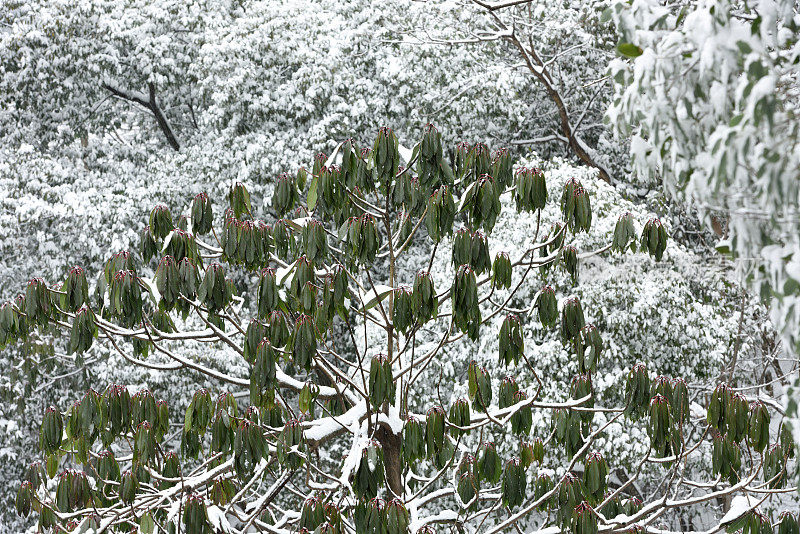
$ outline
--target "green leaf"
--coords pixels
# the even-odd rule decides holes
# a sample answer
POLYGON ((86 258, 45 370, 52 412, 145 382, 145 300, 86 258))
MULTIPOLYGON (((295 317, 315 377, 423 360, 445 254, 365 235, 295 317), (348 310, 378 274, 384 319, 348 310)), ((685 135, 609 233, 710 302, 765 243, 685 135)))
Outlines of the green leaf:
POLYGON ((475 190, 478 185, 478 181, 476 180, 471 183, 467 188, 461 198, 456 212, 460 214, 464 210, 475 195, 476 191, 475 190))
POLYGON ((632 58, 640 56, 643 52, 641 48, 633 44, 629 43, 620 43, 617 47, 617 51, 624 56, 632 58))
POLYGON ((154 521, 151 514, 149 512, 142 515, 139 522, 140 532, 143 534, 152 534, 154 530, 154 521))
POLYGON ((747 42, 742 40, 737 40, 736 44, 738 48, 743 55, 746 55, 752 52, 752 48, 750 46, 747 42))
POLYGON ((729 125, 730 127, 734 127, 738 125, 741 121, 743 118, 743 114, 739 114, 730 119, 729 125))
POLYGON ((185 416, 184 433, 188 433, 191 428, 194 409, 193 403, 190 403, 187 409, 185 416))
POLYGON ((314 177, 312 180, 307 197, 307 204, 310 211, 314 211, 317 201, 318 195, 317 191, 318 187, 318 177, 314 177))
POLYGON ((730 240, 721 240, 716 243, 715 247, 718 252, 722 254, 727 255, 731 254, 731 244, 730 240))
POLYGON ((59 457, 57 453, 54 453, 47 456, 46 461, 46 470, 47 474, 50 479, 54 478, 57 472, 59 464, 59 457))
POLYGON ((370 290, 361 296, 361 300, 364 305, 363 310, 367 310, 372 308, 375 306, 393 291, 392 287, 385 285, 377 285, 374 290, 370 290))

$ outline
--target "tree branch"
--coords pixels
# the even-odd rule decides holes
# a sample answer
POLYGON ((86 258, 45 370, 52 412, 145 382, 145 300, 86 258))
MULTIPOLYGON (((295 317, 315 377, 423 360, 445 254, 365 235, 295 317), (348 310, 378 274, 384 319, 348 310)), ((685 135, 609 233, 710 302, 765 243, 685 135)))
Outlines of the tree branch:
POLYGON ((611 178, 607 170, 589 154, 588 148, 576 132, 577 128, 572 126, 566 104, 558 90, 546 63, 539 57, 531 42, 530 49, 526 49, 516 35, 515 31, 503 22, 494 11, 503 8, 526 3, 530 0, 514 0, 500 4, 489 4, 480 0, 471 0, 476 4, 488 12, 503 31, 498 33, 511 42, 523 58, 528 69, 543 86, 549 98, 556 106, 559 117, 561 133, 565 139, 566 143, 581 161, 587 165, 597 169, 600 178, 608 183, 612 183, 611 178))
POLYGON ((148 82, 148 95, 139 92, 131 91, 125 91, 113 85, 106 80, 100 85, 114 96, 139 104, 152 112, 160 129, 167 139, 170 146, 176 151, 180 151, 180 145, 166 118, 157 103, 154 82, 148 82))
POLYGON ((571 124, 567 108, 560 94, 552 82, 548 70, 538 57, 533 49, 527 52, 513 32, 509 38, 525 60, 529 70, 543 86, 548 95, 556 107, 558 112, 561 132, 566 139, 568 145, 581 161, 590 166, 598 169, 599 177, 608 183, 612 182, 607 170, 589 154, 586 146, 577 134, 571 124), (536 66, 529 60, 532 56, 541 66, 536 66))

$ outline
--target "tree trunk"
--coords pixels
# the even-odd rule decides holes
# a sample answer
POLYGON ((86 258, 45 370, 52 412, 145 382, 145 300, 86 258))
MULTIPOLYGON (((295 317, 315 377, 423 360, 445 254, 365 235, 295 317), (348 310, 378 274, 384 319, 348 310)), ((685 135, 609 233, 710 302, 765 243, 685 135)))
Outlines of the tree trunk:
POLYGON ((403 497, 402 469, 401 454, 401 439, 400 435, 393 433, 389 427, 381 424, 376 432, 376 438, 382 445, 387 484, 392 493, 399 497, 403 497))

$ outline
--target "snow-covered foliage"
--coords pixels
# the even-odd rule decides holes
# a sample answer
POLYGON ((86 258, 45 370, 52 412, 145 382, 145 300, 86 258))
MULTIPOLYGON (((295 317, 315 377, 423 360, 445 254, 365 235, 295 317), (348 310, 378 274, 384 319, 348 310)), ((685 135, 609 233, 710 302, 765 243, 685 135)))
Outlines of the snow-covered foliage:
MULTIPOLYGON (((402 142, 412 146, 426 121, 439 125, 450 148, 459 140, 523 147, 531 140, 553 138, 539 148, 546 157, 525 163, 546 167, 550 190, 558 193, 568 177, 577 177, 589 188, 595 217, 591 232, 569 239, 581 253, 604 248, 621 212, 632 212, 638 228, 652 215, 595 179, 592 171, 549 156, 572 155, 559 137, 554 106, 508 42, 480 36, 503 31, 494 18, 474 3, 391 0, 374 5, 367 2, 225 1, 201 4, 168 0, 129 3, 106 0, 0 1, 0 270, 0 303, 15 297, 32 275, 44 276, 48 284, 59 284, 68 268, 79 264, 96 276, 112 252, 136 248, 148 211, 158 203, 185 215, 192 197, 202 191, 221 200, 235 180, 246 182, 253 196, 254 216, 272 221, 276 215, 269 204, 277 174, 310 165, 317 151, 330 152, 342 138, 355 134, 362 145, 370 144, 379 125, 392 125, 402 142), (154 108, 163 115, 167 127, 157 125, 154 108), (171 149, 167 134, 173 134, 181 150, 171 149)), ((767 401, 782 396, 780 370, 763 364, 776 361, 762 308, 728 282, 731 267, 670 242, 664 260, 656 263, 643 254, 595 254, 580 260, 577 285, 559 267, 528 277, 507 305, 523 316, 525 347, 542 384, 540 397, 555 403, 567 401, 576 364, 554 331, 540 327, 531 303, 544 283, 557 288, 560 301, 573 294, 586 303, 587 319, 601 329, 606 348, 594 380, 598 407, 619 408, 624 402, 624 375, 637 362, 645 362, 652 373, 686 378, 692 395, 693 425, 702 426, 707 395, 723 376, 745 388, 757 383, 777 384, 746 391, 767 401), (738 354, 739 364, 728 371, 731 352, 738 354)), ((66 353, 66 343, 53 328, 1 353, 0 460, 0 483, 16 489, 30 460, 41 458, 34 446, 45 406, 69 407, 86 388, 121 382, 132 394, 145 387, 168 402, 177 432, 169 447, 177 449, 183 414, 198 387, 220 391, 220 382, 158 353, 137 364, 106 345, 97 344, 79 360, 66 353)), ((600 14, 608 2, 536 3, 516 9, 510 25, 529 31, 576 120, 573 124, 596 156, 614 170, 614 180, 651 186, 655 175, 625 176, 625 140, 613 142, 600 119, 612 93, 602 77, 613 37, 600 14)), ((466 368, 472 358, 491 369, 495 392, 504 373, 496 361, 502 313, 485 324, 479 343, 449 342, 418 378, 407 404, 418 415, 437 402, 446 407, 466 393, 466 368)), ((502 197, 503 214, 489 239, 492 259, 501 250, 516 259, 560 217, 555 195, 541 217, 517 212, 509 193, 502 197)), ((345 482, 369 444, 363 409, 340 417, 348 432, 318 451, 320 465, 345 482)), ((614 423, 594 444, 617 469, 615 481, 625 481, 648 450, 645 424, 614 423)), ((239 354, 221 344, 167 342, 164 347, 215 372, 246 383, 250 370, 239 354)), ((722 515, 700 505, 655 523, 668 530, 709 528, 722 515)), ((414 530, 425 521, 454 521, 456 502, 449 497, 424 503, 410 499, 414 530)), ((399 262, 399 284, 411 284, 417 268, 427 268, 433 245, 417 238, 399 262)), ((630 494, 645 497, 657 493, 666 469, 649 462, 630 494)), ((448 238, 433 262, 432 274, 439 289, 450 287, 454 275, 448 238)), ((246 299, 238 310, 246 317, 254 314, 256 277, 236 272, 233 279, 246 299)), ((710 442, 705 442, 687 466, 686 476, 710 480, 710 442)), ((13 514, 13 492, 0 496, 0 532, 18 532, 24 527, 13 514)), ((415 334, 418 352, 430 350, 447 331, 441 322, 415 334)), ((386 341, 376 331, 355 330, 356 346, 366 342, 370 355, 380 353, 386 341)), ((551 424, 548 410, 534 412, 534 436, 546 440, 551 424)), ((508 433, 491 431, 505 458, 517 445, 508 433)), ((308 428, 308 437, 327 436, 339 425, 331 421, 308 428)), ((537 378, 523 365, 515 378, 530 391, 537 378)), ((381 421, 395 432, 403 424, 394 406, 381 421)), ((510 293, 499 288, 484 306, 484 315, 510 293)), ((225 522, 225 513, 210 505, 209 520, 225 522)), ((791 509, 793 502, 775 498, 769 506, 791 509)), ((431 494, 453 493, 449 479, 431 494)), ((206 325, 191 320, 179 328, 200 330, 206 325)), ((540 471, 562 476, 565 464, 540 471)), ((594 424, 603 425, 611 416, 599 411, 594 424)), ((541 518, 534 516, 519 523, 534 528, 541 518)), ((385 284, 387 275, 376 268, 376 282, 385 284)), ((295 504, 292 496, 278 499, 280 506, 295 504)), ((266 501, 270 489, 265 486, 256 506, 266 501)), ((334 334, 349 342, 344 327, 334 334)), ((748 115, 732 129, 753 122, 748 115)), ((490 522, 505 520, 501 509, 490 522)), ((142 271, 152 277, 154 263, 142 271)))
MULTIPOLYGON (((644 362, 653 375, 660 374, 687 379, 693 401, 692 424, 704 425, 706 412, 696 402, 702 403, 716 377, 725 373, 726 357, 734 344, 741 353, 743 362, 760 360, 762 315, 757 311, 741 316, 738 291, 723 280, 725 265, 709 266, 677 244, 671 245, 662 263, 655 263, 644 255, 596 253, 603 249, 621 213, 630 212, 639 227, 652 215, 622 199, 614 189, 596 179, 591 171, 559 162, 525 162, 544 166, 553 198, 569 178, 578 178, 591 192, 594 220, 591 233, 572 236, 567 243, 588 254, 579 262, 577 284, 559 266, 525 279, 507 305, 523 317, 525 343, 532 368, 517 367, 514 378, 531 394, 535 388, 547 402, 569 402, 568 385, 579 369, 557 334, 539 324, 532 302, 543 283, 559 288, 559 299, 576 294, 586 305, 587 319, 603 331, 605 350, 593 379, 598 394, 594 406, 611 408, 623 404, 624 377, 635 363, 644 362), (531 387, 540 379, 540 388, 531 387)), ((472 359, 492 370, 493 389, 498 390, 504 372, 497 363, 497 332, 502 321, 500 315, 486 324, 478 344, 454 338, 426 368, 409 396, 409 411, 420 414, 433 404, 451 405, 457 398, 467 396, 466 367, 472 359)), ((199 386, 217 387, 209 376, 144 369, 102 349, 93 351, 83 383, 127 383, 132 393, 146 386, 171 403, 178 415, 190 400, 191 390, 199 386)), ((516 258, 563 216, 553 201, 540 216, 516 213, 508 193, 502 197, 503 213, 490 238, 491 257, 501 250, 516 258)), ((643 426, 613 421, 594 445, 615 467, 619 481, 628 477, 648 450, 649 437, 643 426)), ((195 344, 170 343, 171 349, 207 367, 247 381, 248 371, 238 354, 223 347, 212 352, 195 344)), ((352 444, 334 443, 321 460, 336 469, 336 453, 350 451, 348 458, 357 458, 369 444, 365 426, 356 425, 358 412, 347 413, 329 426, 318 425, 308 429, 306 439, 318 439, 339 428, 355 424, 352 444)), ((427 267, 432 245, 422 240, 397 264, 397 285, 412 284, 415 271, 427 267)), ((715 513, 701 509, 687 511, 660 523, 666 529, 678 524, 700 529, 715 525, 715 513)), ((437 322, 417 333, 413 342, 420 355, 432 349, 447 332, 447 322, 437 322)), ((665 473, 659 463, 647 464, 636 484, 635 494, 645 496, 656 489, 665 473)), ((437 287, 448 287, 455 273, 448 252, 434 256, 431 272, 437 287)), ((450 518, 450 500, 426 503, 424 515, 409 501, 414 521, 450 518)), ((357 328, 355 346, 366 346, 365 358, 377 355, 385 346, 379 328, 368 328, 366 339, 357 328)), ((703 445, 688 467, 692 478, 708 478, 710 448, 703 445)), ((533 437, 545 440, 552 424, 547 411, 534 413, 533 437)), ((495 429, 490 432, 502 455, 514 454, 516 439, 495 429)), ((484 315, 511 295, 507 290, 498 289, 484 306, 484 315)), ((50 395, 45 401, 66 405, 76 398, 74 390, 57 396, 50 395)), ((170 367, 171 357, 155 354, 147 360, 147 366, 170 367)), ((403 427, 396 411, 390 409, 387 422, 397 432, 403 427)), ((538 473, 564 476, 563 467, 549 463, 538 473)), ((746 364, 737 369, 736 377, 743 385, 751 382, 746 364)), ((519 518, 521 525, 536 526, 540 520, 535 516, 519 518)), ((345 481, 355 467, 346 462, 340 478, 345 481)), ((9 438, 23 441, 12 424, 7 430, 9 438)), ((601 411, 594 420, 600 426, 611 420, 601 411)), ((464 440, 465 447, 477 447, 473 437, 464 440)), ((513 288, 521 278, 521 268, 511 280, 513 288)), ((202 328, 202 324, 186 324, 182 328, 202 328)), ((407 353, 400 367, 410 364, 407 353)), ((449 312, 446 305, 440 311, 446 318, 449 312)))
MULTIPOLYGON (((534 373, 527 367, 505 369, 498 361, 498 336, 505 315, 495 317, 477 344, 465 338, 444 348, 441 357, 426 370, 426 384, 445 407, 467 394, 467 367, 472 359, 491 370, 495 390, 509 373, 520 383, 535 386, 538 373, 543 398, 562 401, 569 399, 568 385, 579 369, 557 332, 541 326, 532 302, 545 284, 557 288, 558 301, 577 295, 585 303, 586 320, 601 329, 606 352, 592 380, 600 393, 596 405, 609 406, 624 404, 625 376, 636 363, 644 363, 652 376, 682 377, 689 384, 696 425, 705 425, 705 399, 719 380, 727 378, 748 390, 753 398, 772 399, 773 392, 747 388, 760 382, 781 381, 783 377, 772 368, 765 369, 765 339, 771 332, 765 309, 728 280, 731 267, 723 260, 699 256, 672 242, 662 263, 641 254, 604 253, 580 260, 577 284, 561 266, 525 279, 508 306, 523 317, 525 345, 534 373), (733 376, 727 374, 733 350, 740 352, 740 362, 733 376)), ((542 161, 535 157, 520 163, 546 168, 550 191, 559 192, 568 179, 577 178, 590 189, 594 218, 591 232, 571 236, 568 242, 582 252, 602 250, 620 215, 631 212, 638 228, 655 215, 625 199, 612 187, 595 178, 590 168, 572 166, 562 161, 542 161)), ((504 198, 505 211, 488 240, 492 256, 503 251, 517 259, 537 236, 546 233, 562 216, 555 203, 538 215, 508 209, 513 202, 509 193, 504 198)), ((650 445, 645 425, 624 421, 612 423, 607 434, 595 444, 617 467, 622 480, 634 471, 650 445)), ((718 520, 712 507, 681 512, 660 528, 707 530, 718 520)), ((663 481, 664 469, 660 464, 646 466, 635 491, 648 496, 663 481)), ((456 270, 448 256, 435 258, 431 272, 438 287, 449 286, 456 270)), ((686 467, 693 478, 710 477, 711 447, 703 447, 702 459, 692 459, 686 467)), ((532 436, 547 439, 553 424, 548 414, 535 412, 532 436)), ((430 252, 427 248, 402 262, 404 273, 427 268, 430 252)), ((415 336, 422 352, 436 345, 444 332, 434 329, 415 336)), ((518 444, 509 434, 493 433, 499 449, 512 452, 518 444)), ((371 327, 366 345, 380 347, 381 330, 371 327)), ((797 503, 793 498, 773 502, 771 510, 791 509, 797 503)), ((420 395, 413 402, 420 413, 430 402, 427 395, 420 395)), ((490 302, 503 302, 510 292, 497 289, 490 302)), ((564 471, 541 468, 540 473, 562 476, 564 471)), ((518 286, 523 268, 513 278, 512 287, 518 286)), ((600 425, 608 420, 603 413, 595 415, 600 425)), ((493 308, 486 302, 484 316, 493 308)), ((780 386, 773 393, 780 397, 780 386)))
MULTIPOLYGON (((621 51, 633 59, 614 61, 609 69, 617 84, 616 96, 608 117, 626 135, 632 135, 631 154, 639 174, 661 176, 671 196, 696 203, 710 221, 713 214, 727 221, 726 237, 718 246, 733 253, 740 272, 754 291, 770 302, 771 316, 791 352, 800 352, 800 192, 797 177, 800 155, 796 115, 798 104, 798 56, 800 48, 797 37, 800 18, 796 2, 779 0, 742 3, 728 0, 714 0, 668 4, 647 0, 616 3, 609 10, 622 36, 621 51)), ((790 360, 782 364, 783 372, 797 376, 797 363, 790 360)), ((789 408, 796 411, 800 387, 789 393, 789 408)), ((800 438, 800 419, 794 424, 800 438)))
MULTIPOLYGON (((467 16, 402 0, 376 9, 360 2, 283 3, 251 1, 245 11, 237 2, 218 2, 202 7, 182 2, 150 2, 138 7, 116 2, 71 0, 62 2, 7 2, 1 7, 0 56, 7 58, 0 81, 0 129, 2 137, 3 246, 10 247, 2 258, 15 285, 31 268, 10 260, 17 255, 34 258, 70 247, 83 258, 60 255, 60 265, 39 265, 54 275, 76 260, 104 261, 98 254, 108 245, 124 249, 138 230, 134 224, 148 208, 138 198, 173 204, 175 192, 224 191, 234 178, 249 181, 255 195, 270 191, 275 176, 309 162, 317 152, 332 149, 337 139, 358 131, 363 144, 380 125, 391 124, 401 138, 414 138, 424 123, 434 120, 450 138, 508 144, 514 136, 535 136, 543 126, 535 99, 518 98, 535 86, 523 75, 481 58, 487 50, 420 42, 414 24, 452 36, 467 16), (182 146, 178 154, 170 151, 149 110, 103 90, 104 80, 126 92, 143 93, 152 81, 158 102, 182 146), (105 216, 115 231, 96 237, 83 232, 83 224, 97 224, 105 216), (40 228, 58 224, 60 244, 36 238, 40 228)), ((12 288, 0 287, 7 298, 12 288)))
POLYGON ((512 97, 529 86, 523 77, 476 59, 474 51, 419 42, 413 32, 415 23, 444 31, 461 22, 458 13, 397 0, 378 9, 360 2, 248 2, 246 10, 238 2, 216 2, 207 6, 165 1, 136 6, 104 1, 70 0, 61 2, 8 3, 0 45, 4 56, 13 59, 3 67, 3 122, 8 136, 42 146, 69 145, 77 138, 115 132, 137 147, 145 138, 163 145, 150 113, 108 92, 103 83, 146 100, 148 83, 153 83, 158 101, 181 142, 200 145, 206 152, 218 150, 217 169, 244 158, 238 154, 248 149, 249 159, 270 161, 270 167, 251 169, 269 175, 291 158, 307 161, 317 147, 350 132, 390 122, 411 130, 429 118, 441 123, 452 121, 452 134, 484 140, 507 137, 509 131, 525 132, 532 116, 525 102, 512 97))

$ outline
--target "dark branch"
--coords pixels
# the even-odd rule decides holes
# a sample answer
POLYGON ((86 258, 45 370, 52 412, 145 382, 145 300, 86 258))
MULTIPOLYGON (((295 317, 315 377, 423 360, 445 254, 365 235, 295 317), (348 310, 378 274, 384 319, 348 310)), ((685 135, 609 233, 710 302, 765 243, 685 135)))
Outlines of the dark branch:
POLYGON ((103 82, 102 87, 107 90, 113 95, 118 97, 138 104, 146 108, 152 112, 160 129, 167 139, 168 143, 177 152, 180 148, 178 141, 164 115, 157 103, 154 84, 149 81, 148 86, 149 95, 146 97, 144 94, 137 92, 124 91, 119 88, 112 85, 107 82, 103 82))
POLYGON ((557 109, 562 134, 568 145, 581 161, 588 165, 597 169, 600 178, 608 183, 612 183, 611 178, 605 168, 588 153, 586 148, 576 133, 576 129, 571 124, 568 110, 560 94, 553 83, 548 70, 534 49, 527 50, 512 32, 509 39, 518 50, 525 61, 529 70, 542 85, 557 109))
MULTIPOLYGON (((608 172, 603 165, 589 154, 588 148, 580 138, 577 132, 578 127, 573 127, 567 107, 548 68, 548 64, 541 59, 534 48, 532 39, 529 39, 530 48, 526 48, 518 38, 513 28, 509 32, 509 28, 494 11, 500 9, 528 3, 531 0, 510 0, 506 2, 497 4, 490 4, 482 0, 471 0, 474 4, 479 6, 489 13, 501 29, 507 32, 502 36, 512 43, 523 59, 528 69, 544 88, 548 96, 555 106, 559 117, 561 135, 555 139, 564 142, 581 161, 587 165, 597 169, 599 178, 612 185, 612 180, 608 172)), ((583 118, 583 114, 578 122, 579 127, 583 118)))
POLYGON ((527 4, 533 1, 531 0, 511 0, 507 2, 492 4, 478 0, 474 0, 476 4, 491 12, 502 9, 519 5, 527 4))

